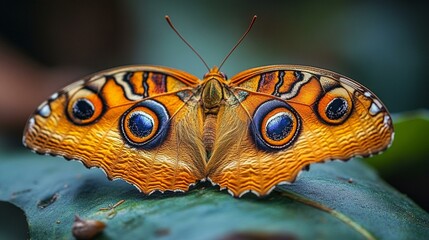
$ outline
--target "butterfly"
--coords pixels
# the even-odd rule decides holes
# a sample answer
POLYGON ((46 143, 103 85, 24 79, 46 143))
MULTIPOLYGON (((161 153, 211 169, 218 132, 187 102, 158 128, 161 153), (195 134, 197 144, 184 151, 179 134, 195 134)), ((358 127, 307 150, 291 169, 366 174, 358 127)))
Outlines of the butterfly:
POLYGON ((180 70, 158 66, 127 66, 107 70, 91 75, 64 88, 42 103, 27 122, 23 137, 23 144, 38 153, 61 156, 81 161, 86 167, 97 167, 103 169, 109 179, 122 179, 134 185, 147 195, 157 191, 186 191, 197 182, 207 180, 236 196, 241 196, 249 192, 262 196, 269 194, 277 185, 293 182, 301 171, 310 165, 336 159, 345 160, 358 156, 367 157, 385 150, 393 141, 394 133, 391 116, 385 106, 370 90, 349 78, 333 72, 313 67, 290 65, 272 65, 249 69, 238 74, 229 79, 216 67, 211 68, 202 79, 180 70))

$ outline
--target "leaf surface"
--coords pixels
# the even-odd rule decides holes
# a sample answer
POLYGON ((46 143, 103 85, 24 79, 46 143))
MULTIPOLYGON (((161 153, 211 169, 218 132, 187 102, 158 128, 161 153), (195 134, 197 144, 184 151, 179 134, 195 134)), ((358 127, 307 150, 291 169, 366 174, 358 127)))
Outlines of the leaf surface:
POLYGON ((329 163, 312 165, 310 172, 304 172, 294 184, 280 187, 267 197, 260 199, 249 194, 240 199, 234 198, 224 191, 219 191, 214 187, 197 187, 186 193, 170 193, 145 196, 132 186, 122 181, 108 181, 102 171, 97 169, 87 170, 81 163, 30 154, 3 156, 4 160, 0 161, 0 200, 8 201, 22 208, 26 213, 29 225, 30 235, 33 239, 72 239, 71 228, 76 214, 85 219, 93 219, 105 222, 108 226, 97 239, 225 239, 236 237, 284 237, 288 239, 331 239, 335 238, 360 239, 402 239, 406 238, 421 239, 429 239, 429 215, 408 198, 395 190, 378 177, 374 171, 359 160, 352 160, 346 163, 334 161, 329 163), (114 209, 103 211, 99 208, 108 208, 121 200, 126 200, 114 209))

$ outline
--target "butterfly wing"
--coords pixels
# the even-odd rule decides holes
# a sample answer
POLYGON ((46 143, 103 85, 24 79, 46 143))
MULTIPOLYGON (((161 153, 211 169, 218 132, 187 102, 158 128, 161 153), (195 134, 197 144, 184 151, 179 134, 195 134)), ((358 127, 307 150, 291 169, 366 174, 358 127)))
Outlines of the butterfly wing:
POLYGON ((178 190, 185 191, 192 184, 204 177, 205 165, 203 158, 204 148, 199 136, 201 123, 198 117, 201 113, 196 99, 194 87, 200 82, 196 77, 177 70, 161 67, 134 66, 107 70, 70 85, 52 96, 48 101, 44 102, 30 118, 27 124, 23 139, 23 144, 39 153, 63 156, 67 159, 81 160, 85 166, 102 168, 110 179, 120 178, 132 184, 147 194, 155 191, 178 190))
POLYGON ((294 181, 301 170, 310 164, 335 159, 346 160, 356 156, 369 156, 385 150, 392 143, 394 131, 390 115, 379 99, 366 88, 350 79, 329 71, 310 67, 286 66, 270 66, 251 69, 241 73, 231 79, 227 92, 229 92, 226 103, 219 113, 216 147, 208 164, 209 177, 211 181, 230 191, 233 195, 238 196, 250 191, 258 195, 266 195, 278 184, 294 181))

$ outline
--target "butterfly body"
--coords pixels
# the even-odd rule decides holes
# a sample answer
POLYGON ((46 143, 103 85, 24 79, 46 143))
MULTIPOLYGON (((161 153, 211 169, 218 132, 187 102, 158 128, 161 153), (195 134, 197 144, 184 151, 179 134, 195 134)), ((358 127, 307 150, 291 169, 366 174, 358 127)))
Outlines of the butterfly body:
POLYGON ((225 98, 224 100, 225 93, 224 93, 226 81, 225 77, 219 74, 218 70, 215 66, 209 73, 205 75, 204 79, 201 85, 203 89, 201 95, 201 106, 204 112, 203 137, 203 141, 208 157, 209 158, 213 149, 214 142, 216 138, 217 116, 219 112, 221 105, 224 104, 225 98))
POLYGON ((146 66, 132 66, 113 69, 98 73, 65 88, 43 103, 29 119, 24 135, 23 144, 39 153, 63 156, 68 159, 76 159, 83 162, 87 167, 100 167, 110 179, 121 178, 131 183, 146 194, 155 191, 185 191, 198 181, 207 179, 236 196, 240 196, 250 191, 258 195, 266 195, 278 184, 294 181, 301 170, 310 164, 336 159, 346 160, 356 156, 368 156, 385 150, 393 140, 393 128, 390 115, 379 99, 366 88, 350 79, 329 71, 311 67, 287 65, 276 65, 249 69, 229 79, 214 66, 201 80, 183 71, 164 67, 146 66))

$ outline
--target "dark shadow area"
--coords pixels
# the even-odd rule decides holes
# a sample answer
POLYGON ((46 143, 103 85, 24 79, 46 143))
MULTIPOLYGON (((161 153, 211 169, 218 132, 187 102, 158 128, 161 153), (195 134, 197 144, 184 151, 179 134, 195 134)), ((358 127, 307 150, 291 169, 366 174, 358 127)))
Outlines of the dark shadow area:
POLYGON ((29 239, 29 230, 27 220, 23 210, 11 203, 3 201, 0 201, 0 239, 17 239, 15 240, 24 239, 29 239))

